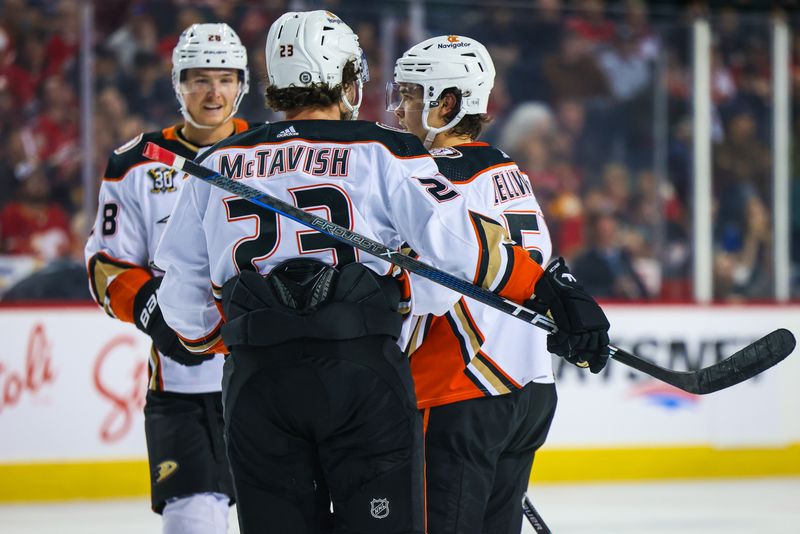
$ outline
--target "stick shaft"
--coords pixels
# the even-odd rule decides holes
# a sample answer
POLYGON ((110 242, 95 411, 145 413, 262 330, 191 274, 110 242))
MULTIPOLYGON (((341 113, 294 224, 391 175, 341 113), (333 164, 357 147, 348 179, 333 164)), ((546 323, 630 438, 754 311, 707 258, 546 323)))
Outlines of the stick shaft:
MULTIPOLYGON (((233 180, 210 169, 175 154, 153 143, 147 143, 143 154, 149 159, 163 163, 201 179, 266 209, 270 210, 345 243, 471 298, 484 304, 552 333, 557 329, 554 322, 548 317, 501 297, 497 294, 440 270, 332 222, 314 215, 238 181, 233 180)), ((610 344, 609 355, 617 361, 682 390, 696 394, 705 394, 717 391, 750 378, 781 361, 794 349, 794 337, 786 329, 779 329, 717 364, 695 371, 679 372, 662 367, 610 344)))
POLYGON ((522 507, 524 516, 526 517, 537 534, 551 534, 551 531, 533 505, 533 504, 527 494, 525 494, 522 501, 522 507))
POLYGON ((148 143, 145 149, 145 156, 188 173, 266 209, 270 210, 361 250, 471 298, 498 310, 551 332, 557 329, 550 318, 502 297, 490 291, 454 276, 416 259, 389 248, 382 244, 318 216, 312 214, 245 184, 231 179, 173 153, 152 143, 148 143))

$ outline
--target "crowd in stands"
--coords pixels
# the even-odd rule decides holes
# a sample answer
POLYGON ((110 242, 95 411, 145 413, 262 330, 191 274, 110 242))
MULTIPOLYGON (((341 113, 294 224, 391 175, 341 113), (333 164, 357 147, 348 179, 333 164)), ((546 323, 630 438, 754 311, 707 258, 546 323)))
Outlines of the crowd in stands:
MULTIPOLYGON (((692 240, 691 21, 699 15, 710 15, 714 37, 712 58, 714 231, 714 298, 724 302, 772 297, 771 146, 771 96, 770 11, 740 9, 737 2, 712 3, 694 2, 681 7, 665 2, 582 0, 536 0, 524 4, 502 0, 456 3, 422 2, 422 35, 418 34, 420 6, 404 2, 348 3, 337 1, 106 0, 93 3, 94 165, 97 182, 91 191, 83 187, 80 171, 84 156, 80 140, 80 1, 0 0, 0 295, 21 275, 62 260, 83 264, 82 249, 93 215, 83 212, 84 195, 95 197, 109 152, 140 133, 181 121, 170 78, 171 53, 181 31, 193 23, 225 21, 237 31, 250 54, 251 89, 240 108, 240 115, 254 122, 278 118, 264 109, 264 40, 269 24, 289 8, 324 8, 336 12, 356 30, 369 61, 372 80, 367 86, 361 118, 395 124, 392 115, 384 111, 384 85, 391 77, 393 60, 417 39, 437 34, 463 34, 480 40, 490 49, 498 73, 490 107, 492 121, 484 136, 515 158, 531 180, 549 226, 557 254, 565 256, 591 293, 602 299, 621 301, 690 301, 692 240)), ((793 148, 793 263, 800 266, 800 150, 793 148)), ((800 31, 793 32, 792 93, 796 115, 800 108, 800 31)), ((792 122, 794 139, 800 139, 797 116, 792 122)), ((800 294, 800 282, 795 274, 794 295, 800 294)), ((797 31, 800 19, 789 20, 797 31)))

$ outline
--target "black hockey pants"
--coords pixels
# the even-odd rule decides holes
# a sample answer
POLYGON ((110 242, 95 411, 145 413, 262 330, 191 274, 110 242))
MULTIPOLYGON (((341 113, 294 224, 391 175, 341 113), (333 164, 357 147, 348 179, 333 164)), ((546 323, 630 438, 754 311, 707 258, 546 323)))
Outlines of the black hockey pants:
POLYGON ((352 340, 298 340, 258 349, 234 350, 226 362, 223 383, 227 449, 233 472, 241 532, 245 534, 363 534, 424 533, 424 490, 421 416, 417 409, 408 361, 390 336, 370 336, 352 340))
POLYGON ((523 388, 502 396, 478 398, 426 409, 425 450, 429 534, 520 534, 522 519, 521 500, 527 488, 535 452, 545 441, 555 410, 557 398, 554 384, 529 383, 523 388))

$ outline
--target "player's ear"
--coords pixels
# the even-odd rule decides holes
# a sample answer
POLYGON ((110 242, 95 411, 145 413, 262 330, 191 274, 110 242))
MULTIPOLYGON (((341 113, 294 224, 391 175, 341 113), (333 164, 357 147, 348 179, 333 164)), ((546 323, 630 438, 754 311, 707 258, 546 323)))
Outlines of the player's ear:
POLYGON ((457 103, 457 99, 455 95, 451 92, 446 92, 440 100, 440 108, 444 115, 447 115, 451 113, 456 109, 457 103))
POLYGON ((438 120, 436 126, 442 126, 448 123, 450 118, 456 114, 457 98, 452 92, 447 91, 439 98, 439 104, 435 109, 435 115, 438 120))

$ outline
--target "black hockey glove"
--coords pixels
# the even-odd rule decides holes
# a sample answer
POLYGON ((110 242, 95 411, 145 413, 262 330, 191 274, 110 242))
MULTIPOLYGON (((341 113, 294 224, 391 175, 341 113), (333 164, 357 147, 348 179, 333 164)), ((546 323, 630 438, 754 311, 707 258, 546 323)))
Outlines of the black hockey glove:
POLYGON ((535 288, 536 300, 541 300, 548 306, 558 329, 557 333, 548 335, 547 344, 549 351, 580 367, 588 366, 592 373, 599 373, 606 365, 609 355, 609 346, 608 330, 610 326, 605 314, 593 298, 587 293, 570 272, 563 259, 560 257, 550 263, 535 288))
POLYGON ((154 277, 144 284, 136 294, 133 307, 135 326, 152 338, 155 347, 163 354, 182 365, 193 366, 213 358, 213 355, 200 355, 189 352, 180 342, 175 332, 168 326, 163 317, 157 298, 157 291, 162 281, 162 277, 154 277))

